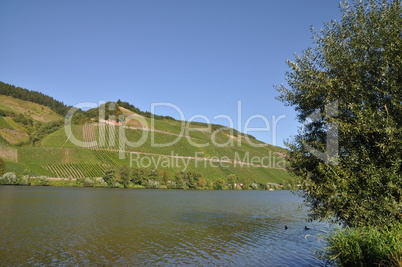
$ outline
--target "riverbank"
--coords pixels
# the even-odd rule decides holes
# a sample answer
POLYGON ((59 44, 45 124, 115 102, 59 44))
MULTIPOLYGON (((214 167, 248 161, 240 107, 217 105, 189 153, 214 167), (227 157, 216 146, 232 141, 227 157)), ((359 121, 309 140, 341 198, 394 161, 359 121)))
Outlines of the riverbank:
POLYGON ((365 227, 340 229, 327 237, 328 247, 326 257, 337 264, 344 266, 402 266, 402 224, 398 224, 389 229, 385 228, 365 227))
POLYGON ((233 181, 229 182, 222 179, 217 179, 216 181, 212 182, 204 180, 202 184, 193 181, 192 184, 186 183, 177 184, 177 182, 168 180, 164 182, 159 180, 148 180, 143 184, 137 184, 129 180, 125 185, 122 181, 115 180, 111 183, 106 182, 103 177, 91 178, 60 178, 41 176, 36 176, 22 175, 9 172, 0 177, 0 185, 12 185, 35 186, 54 186, 58 187, 62 186, 71 187, 88 187, 111 188, 124 188, 147 189, 187 189, 210 190, 268 190, 272 191, 277 190, 290 190, 297 189, 296 186, 268 183, 264 184, 253 182, 246 184, 233 181))

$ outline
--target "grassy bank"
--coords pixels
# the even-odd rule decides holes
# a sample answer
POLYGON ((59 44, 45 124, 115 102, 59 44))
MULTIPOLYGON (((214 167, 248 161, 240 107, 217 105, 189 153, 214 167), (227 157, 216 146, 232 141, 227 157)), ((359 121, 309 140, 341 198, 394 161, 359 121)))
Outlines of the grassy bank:
POLYGON ((336 231, 328 237, 328 248, 326 256, 334 263, 341 266, 402 266, 402 224, 394 226, 392 229, 385 229, 369 227, 365 228, 348 228, 336 231))

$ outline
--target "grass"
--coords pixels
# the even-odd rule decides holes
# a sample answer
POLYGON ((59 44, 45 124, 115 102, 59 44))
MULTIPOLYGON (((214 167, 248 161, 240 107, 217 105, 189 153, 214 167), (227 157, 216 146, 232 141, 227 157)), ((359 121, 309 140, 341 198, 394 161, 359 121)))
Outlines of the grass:
MULTIPOLYGON (((64 127, 62 127, 62 128, 48 135, 42 140, 41 145, 43 147, 68 148, 78 147, 75 145, 69 140, 64 127)), ((81 125, 72 125, 72 133, 78 140, 82 141, 82 134, 83 136, 82 130, 83 126, 81 125)))
POLYGON ((7 129, 3 128, 4 129, 0 129, 0 135, 7 143, 15 145, 16 144, 23 142, 27 142, 29 139, 29 135, 24 132, 16 130, 7 129))
POLYGON ((5 161, 6 168, 6 172, 23 173, 27 168, 27 167, 21 164, 7 161, 5 161))
POLYGON ((5 117, 0 117, 0 128, 4 128, 13 129, 13 127, 6 121, 5 117))
POLYGON ((56 121, 62 119, 62 117, 49 108, 35 103, 18 99, 8 96, 0 95, 0 109, 12 112, 18 114, 22 113, 30 116, 34 120, 42 122, 47 122, 56 121))
POLYGON ((374 228, 350 228, 339 230, 329 236, 328 241, 327 257, 332 261, 343 266, 402 266, 402 223, 389 230, 388 229, 374 228))
POLYGON ((25 128, 21 125, 17 123, 11 118, 7 117, 3 117, 4 119, 11 128, 9 129, 14 129, 18 131, 25 132, 25 128))

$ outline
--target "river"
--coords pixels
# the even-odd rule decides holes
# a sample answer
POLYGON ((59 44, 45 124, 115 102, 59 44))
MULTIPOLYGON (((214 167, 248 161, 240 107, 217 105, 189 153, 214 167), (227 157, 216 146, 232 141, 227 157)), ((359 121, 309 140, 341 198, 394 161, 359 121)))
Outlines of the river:
POLYGON ((327 224, 316 222, 306 222, 307 213, 306 209, 301 208, 302 200, 288 191, 258 191, 148 190, 60 187, 46 187, 0 186, 0 266, 28 265, 33 266, 125 266, 129 265, 146 266, 176 266, 191 265, 204 266, 208 265, 231 266, 313 266, 324 265, 324 262, 314 255, 325 246, 324 237, 330 228, 327 224), (306 224, 310 230, 304 230, 306 224))

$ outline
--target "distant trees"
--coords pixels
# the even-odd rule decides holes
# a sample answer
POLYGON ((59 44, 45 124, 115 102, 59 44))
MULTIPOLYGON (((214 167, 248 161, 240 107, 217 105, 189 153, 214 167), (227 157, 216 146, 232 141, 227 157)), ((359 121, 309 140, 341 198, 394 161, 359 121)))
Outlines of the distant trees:
POLYGON ((208 182, 205 178, 201 176, 201 177, 198 178, 198 182, 197 185, 199 189, 202 189, 207 188, 208 182))
POLYGON ((176 172, 174 176, 175 178, 175 188, 182 189, 186 188, 185 187, 185 183, 184 178, 185 177, 184 172, 176 172))
POLYGON ((146 186, 146 184, 150 175, 150 170, 145 168, 134 168, 132 171, 131 176, 131 180, 134 184, 146 186))
POLYGON ((160 171, 156 169, 142 168, 131 168, 125 164, 116 168, 107 170, 102 178, 108 187, 120 187, 129 188, 129 187, 175 189, 214 189, 218 190, 227 189, 244 189, 242 190, 257 189, 265 190, 270 189, 279 189, 280 185, 272 183, 258 183, 247 178, 243 179, 238 178, 235 174, 228 175, 227 179, 221 178, 217 178, 214 182, 202 176, 202 174, 194 170, 184 171, 178 171, 174 173, 173 177, 169 180, 169 173, 164 169, 160 171))
POLYGON ((131 104, 130 104, 127 102, 121 101, 120 98, 117 102, 116 101, 117 105, 129 110, 145 117, 149 117, 150 118, 152 117, 159 120, 167 119, 168 120, 175 120, 173 117, 169 116, 162 116, 153 114, 150 112, 146 112, 142 111, 138 108, 131 104))
POLYGON ((237 176, 235 174, 232 174, 228 175, 228 180, 229 188, 233 190, 236 189, 237 180, 238 180, 237 176))
POLYGON ((214 189, 218 190, 222 190, 224 187, 225 186, 225 182, 222 178, 218 178, 215 182, 214 185, 214 189))
POLYGON ((126 164, 117 169, 117 174, 112 170, 106 171, 103 178, 109 187, 114 187, 115 182, 118 182, 125 188, 129 187, 131 182, 134 185, 138 185, 149 188, 159 188, 162 184, 164 188, 191 189, 201 189, 206 187, 207 181, 201 174, 193 170, 187 171, 188 172, 182 171, 176 172, 172 181, 169 180, 169 175, 166 170, 158 171, 156 169, 140 168, 129 168, 126 164))
POLYGON ((206 185, 206 181, 202 176, 201 174, 195 171, 191 170, 186 172, 184 171, 176 172, 175 175, 175 186, 176 188, 185 189, 201 189, 205 187, 206 185))
POLYGON ((110 169, 105 171, 105 175, 103 176, 103 180, 105 181, 109 188, 110 187, 114 187, 116 182, 115 179, 115 171, 110 169))
POLYGON ((40 92, 32 91, 2 82, 0 82, 0 95, 4 95, 13 97, 19 99, 32 102, 43 105, 49 107, 54 111, 60 115, 65 116, 69 108, 61 102, 56 100, 55 99, 40 92))
POLYGON ((197 189, 198 187, 198 183, 199 179, 203 176, 199 173, 194 171, 188 171, 186 174, 185 178, 186 178, 187 187, 190 189, 197 189))
POLYGON ((248 190, 251 186, 252 183, 248 177, 245 177, 242 181, 243 186, 242 187, 243 189, 248 190))
POLYGON ((121 166, 118 173, 119 175, 119 180, 122 184, 124 188, 128 188, 128 187, 130 180, 130 172, 131 174, 130 168, 126 165, 122 165, 124 166, 121 166))
POLYGON ((167 171, 166 170, 162 170, 160 173, 161 181, 163 185, 167 185, 169 181, 169 175, 167 171))

